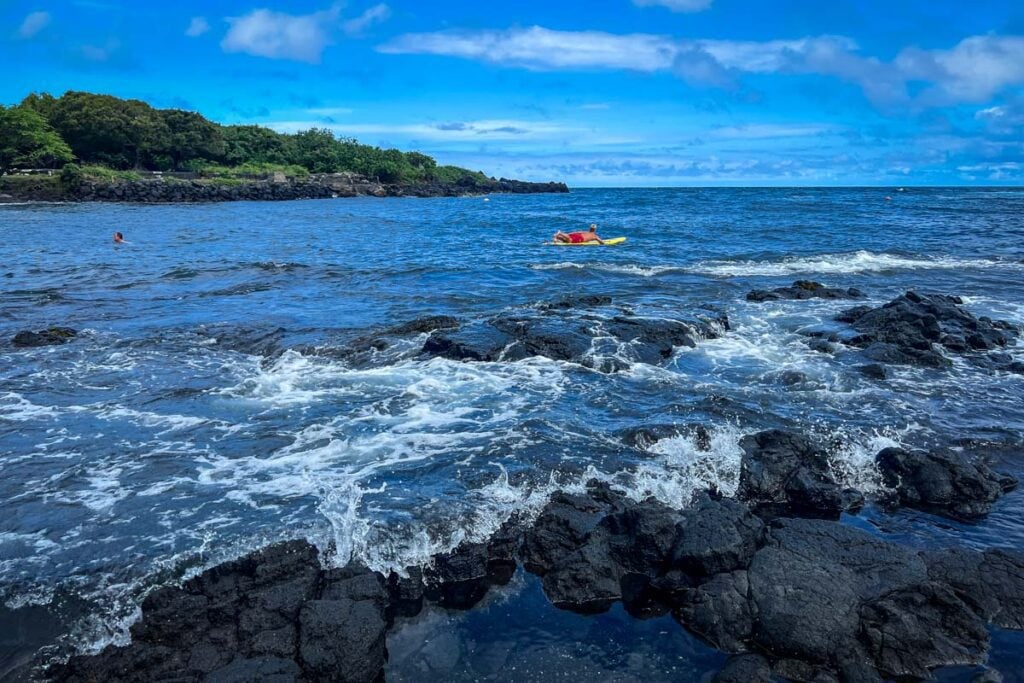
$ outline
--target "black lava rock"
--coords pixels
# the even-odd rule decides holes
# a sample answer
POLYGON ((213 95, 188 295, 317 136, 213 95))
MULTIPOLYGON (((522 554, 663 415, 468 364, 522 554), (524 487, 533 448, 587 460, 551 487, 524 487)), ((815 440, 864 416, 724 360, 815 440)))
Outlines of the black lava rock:
POLYGON ((745 437, 740 441, 744 452, 741 464, 739 496, 757 506, 780 513, 811 516, 836 517, 846 508, 843 489, 833 478, 826 453, 800 435, 779 430, 770 430, 745 437))
POLYGON ((17 333, 12 340, 12 344, 17 347, 36 347, 65 344, 67 342, 78 334, 76 330, 66 327, 53 327, 38 331, 22 331, 17 333))
POLYGON ((746 568, 763 539, 764 524, 746 505, 730 499, 715 499, 705 493, 699 493, 694 499, 690 507, 684 511, 682 520, 677 527, 677 533, 672 549, 671 558, 672 566, 694 576, 706 576, 746 568))
POLYGON ((749 653, 731 657, 723 668, 712 678, 712 683, 769 683, 773 680, 771 668, 767 660, 758 654, 749 653))
POLYGON ((855 288, 842 289, 830 288, 816 282, 805 280, 795 281, 791 286, 778 288, 771 290, 754 290, 745 295, 748 301, 761 303, 767 301, 790 300, 827 299, 831 300, 864 298, 866 294, 855 288))
POLYGON ((946 452, 909 451, 897 448, 887 448, 876 455, 876 463, 887 485, 894 490, 901 504, 959 519, 970 520, 987 515, 993 504, 1007 491, 1016 487, 1017 481, 1010 476, 997 474, 982 463, 972 463, 962 456, 946 452))
POLYGON ((941 350, 958 354, 971 354, 1002 349, 1019 336, 1019 330, 1009 323, 975 316, 961 306, 963 301, 957 297, 934 294, 921 294, 911 291, 878 308, 862 306, 846 311, 837 317, 837 321, 849 323, 858 334, 846 340, 848 344, 864 349, 865 356, 878 363, 912 364, 938 368, 948 367, 951 363, 941 350))

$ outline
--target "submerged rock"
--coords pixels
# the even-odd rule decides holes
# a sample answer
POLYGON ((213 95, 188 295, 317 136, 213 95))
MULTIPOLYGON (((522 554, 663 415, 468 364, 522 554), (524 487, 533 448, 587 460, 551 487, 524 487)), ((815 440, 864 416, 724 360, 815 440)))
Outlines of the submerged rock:
POLYGON ((51 327, 46 329, 37 331, 22 331, 17 333, 12 340, 12 344, 16 347, 37 347, 53 345, 62 345, 78 335, 77 331, 71 328, 65 327, 51 327))
POLYGON ((972 520, 988 514, 993 504, 1006 492, 1016 487, 1017 482, 1013 477, 995 473, 983 463, 972 463, 962 456, 940 452, 909 451, 898 448, 888 448, 878 453, 875 460, 886 484, 895 491, 900 503, 907 506, 959 519, 972 520))
POLYGON ((848 344, 864 349, 865 356, 879 363, 910 364, 941 368, 952 364, 941 350, 958 354, 974 354, 1003 348, 1019 336, 1019 329, 1004 321, 994 321, 987 317, 976 317, 961 306, 963 302, 960 298, 936 294, 921 294, 911 291, 876 309, 862 305, 838 315, 837 320, 851 325, 858 334, 846 340, 848 344))
POLYGON ((858 289, 854 288, 843 289, 831 288, 817 282, 805 280, 800 280, 787 287, 782 287, 771 290, 753 290, 746 295, 746 300, 754 302, 759 302, 782 300, 794 300, 823 299, 835 300, 840 299, 855 299, 864 298, 866 295, 858 289))

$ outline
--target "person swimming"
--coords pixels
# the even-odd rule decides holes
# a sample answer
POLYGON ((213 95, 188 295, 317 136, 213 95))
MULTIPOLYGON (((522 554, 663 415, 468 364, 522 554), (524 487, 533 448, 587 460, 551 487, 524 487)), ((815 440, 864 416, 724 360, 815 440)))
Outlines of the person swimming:
POLYGON ((564 233, 558 230, 552 238, 554 242, 568 243, 573 244, 580 244, 590 242, 596 242, 604 245, 604 241, 597 235, 597 224, 590 224, 588 231, 580 231, 569 233, 564 233))
POLYGON ((113 240, 115 244, 121 244, 125 243, 123 235, 120 231, 114 233, 113 240))

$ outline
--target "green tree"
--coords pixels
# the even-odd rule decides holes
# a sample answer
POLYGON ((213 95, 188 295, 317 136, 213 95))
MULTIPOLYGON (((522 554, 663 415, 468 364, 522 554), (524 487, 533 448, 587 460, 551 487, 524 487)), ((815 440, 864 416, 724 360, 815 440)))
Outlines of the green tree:
POLYGON ((84 161, 105 164, 118 168, 143 167, 146 160, 165 146, 170 134, 162 119, 152 107, 138 100, 123 100, 112 96, 70 91, 56 101, 51 123, 75 154, 84 161))
POLYGON ((57 105, 58 100, 48 93, 31 93, 23 99, 19 106, 23 108, 30 109, 42 115, 48 122, 52 122, 53 115, 57 105))
POLYGON ((329 129, 312 128, 289 136, 288 155, 288 163, 300 165, 315 173, 332 173, 344 170, 341 166, 341 145, 329 129))
POLYGON ((158 110, 158 114, 167 130, 168 135, 159 142, 160 151, 172 160, 173 169, 180 168, 184 162, 194 159, 219 160, 225 155, 225 144, 220 127, 197 113, 174 109, 158 110))
POLYGON ((253 125, 235 125, 221 127, 221 133, 224 143, 224 153, 221 159, 225 164, 235 166, 249 163, 268 164, 282 164, 289 163, 287 156, 287 140, 286 136, 264 127, 253 125))
POLYGON ((12 167, 39 167, 52 168, 63 164, 74 158, 69 147, 38 112, 22 107, 4 107, 0 104, 0 174, 5 173, 12 167))

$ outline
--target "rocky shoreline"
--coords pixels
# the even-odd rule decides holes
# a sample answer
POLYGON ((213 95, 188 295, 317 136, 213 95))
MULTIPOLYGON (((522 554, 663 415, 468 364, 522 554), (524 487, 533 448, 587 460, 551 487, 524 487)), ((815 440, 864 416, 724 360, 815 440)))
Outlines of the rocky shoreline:
POLYGON ((0 202, 115 202, 138 203, 185 203, 243 201, 272 201, 370 196, 375 197, 451 197, 492 194, 566 193, 570 191, 564 183, 535 183, 505 179, 478 180, 469 178, 457 183, 430 182, 409 184, 387 184, 353 174, 319 174, 303 180, 273 179, 254 180, 180 179, 172 177, 153 177, 144 179, 107 181, 85 180, 69 184, 54 176, 0 177, 0 202))
MULTIPOLYGON (((151 680, 173 675, 183 680, 379 681, 387 661, 386 636, 430 604, 457 610, 471 609, 494 587, 506 584, 519 566, 540 577, 545 595, 557 607, 586 614, 601 613, 620 600, 630 614, 640 618, 667 614, 710 645, 733 655, 716 681, 769 681, 773 675, 796 681, 871 681, 926 678, 938 666, 983 664, 990 639, 989 627, 1024 630, 1024 553, 1004 550, 911 550, 838 521, 842 511, 855 512, 864 501, 860 492, 845 490, 828 474, 826 452, 799 434, 774 430, 744 437, 740 499, 727 499, 710 490, 671 506, 651 500, 634 501, 600 481, 590 481, 583 492, 556 492, 535 519, 511 519, 485 543, 465 543, 424 565, 385 575, 354 563, 341 568, 324 568, 318 550, 302 540, 278 544, 206 571, 178 587, 159 588, 144 599, 141 619, 131 627, 132 643, 49 667, 45 677, 54 681, 151 680)), ((935 499, 935 488, 952 493, 935 510, 941 514, 965 508, 980 513, 1016 481, 961 458, 883 451, 876 460, 884 473, 896 475, 929 457, 929 476, 898 480, 891 503, 903 504, 935 499)))
MULTIPOLYGON (((43 674, 48 680, 380 681, 387 662, 387 637, 427 606, 467 611, 522 570, 538 577, 547 599, 557 608, 593 615, 620 603, 636 618, 670 615, 686 630, 731 657, 715 681, 863 682, 925 679, 939 667, 984 665, 993 629, 1024 630, 1024 553, 1017 549, 912 549, 848 523, 868 504, 887 510, 911 508, 956 521, 977 522, 1019 484, 1015 478, 954 447, 923 450, 885 448, 874 454, 873 466, 883 486, 875 493, 847 487, 835 473, 834 447, 794 431, 774 429, 744 435, 736 497, 705 489, 686 501, 635 500, 602 480, 554 493, 539 511, 511 517, 485 542, 465 542, 425 564, 383 574, 353 562, 339 568, 305 540, 277 544, 207 570, 177 586, 159 587, 146 597, 128 645, 50 665, 43 674)), ((506 362, 537 356, 578 363, 600 372, 618 372, 629 362, 656 364, 667 361, 674 349, 729 334, 727 315, 707 308, 683 321, 644 317, 604 296, 567 298, 468 322, 444 316, 424 318, 351 340, 344 347, 298 349, 303 353, 336 355, 356 367, 370 364, 398 338, 423 335, 419 356, 474 362, 506 362), (600 361, 590 352, 597 336, 628 348, 631 357, 600 361)), ((869 377, 884 380, 887 365, 918 365, 941 371, 958 359, 998 372, 1023 371, 1005 351, 1022 333, 1015 325, 971 314, 957 297, 909 292, 880 307, 861 306, 841 313, 829 329, 804 331, 812 349, 871 361, 869 377)), ((711 452, 704 426, 654 424, 614 435, 640 457, 659 441, 685 435, 701 450, 711 452)), ((788 288, 751 294, 749 301, 862 298, 865 294, 801 281, 788 288)), ((19 333, 10 343, 22 347, 74 343, 74 329, 53 328, 19 333)), ((252 339, 264 354, 280 353, 274 338, 252 339)))

